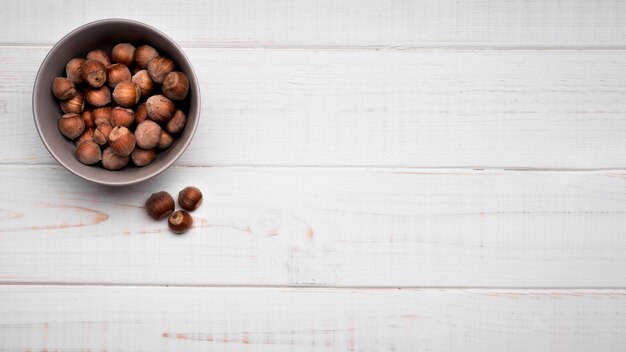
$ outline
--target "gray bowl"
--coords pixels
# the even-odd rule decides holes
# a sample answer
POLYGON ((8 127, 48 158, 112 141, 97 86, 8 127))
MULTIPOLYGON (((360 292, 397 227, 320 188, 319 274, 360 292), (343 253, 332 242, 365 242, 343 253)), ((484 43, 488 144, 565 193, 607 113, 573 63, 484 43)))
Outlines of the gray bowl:
POLYGON ((69 171, 85 179, 99 184, 117 186, 134 184, 148 179, 157 175, 169 167, 179 158, 190 143, 198 125, 200 113, 200 94, 198 80, 190 62, 180 47, 170 38, 155 28, 139 22, 122 19, 106 19, 84 25, 67 34, 52 48, 42 63, 35 80, 32 99, 34 120, 41 139, 52 156, 69 171), (180 108, 187 113, 187 124, 183 132, 169 149, 160 152, 154 162, 144 167, 131 166, 132 162, 124 169, 117 171, 106 170, 100 166, 89 166, 81 164, 75 157, 75 143, 63 137, 58 130, 58 120, 63 113, 60 109, 58 102, 52 94, 51 87, 54 77, 65 76, 65 64, 74 57, 84 57, 88 51, 95 49, 104 49, 109 53, 113 46, 121 42, 130 42, 136 45, 148 44, 156 48, 160 53, 173 59, 178 69, 188 75, 190 86, 189 94, 180 108))

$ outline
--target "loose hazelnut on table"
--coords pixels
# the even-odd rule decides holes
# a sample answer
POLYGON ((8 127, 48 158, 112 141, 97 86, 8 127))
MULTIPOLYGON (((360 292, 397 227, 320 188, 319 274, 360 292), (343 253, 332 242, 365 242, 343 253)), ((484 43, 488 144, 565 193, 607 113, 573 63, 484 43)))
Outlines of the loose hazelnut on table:
POLYGON ((91 105, 95 107, 103 107, 111 102, 111 94, 109 89, 106 85, 98 88, 94 88, 90 87, 85 90, 85 100, 91 105))
POLYGON ((193 227, 193 219, 191 215, 187 211, 183 210, 178 210, 170 215, 168 219, 168 226, 174 233, 179 234, 186 232, 193 227))
POLYGON ((156 156, 156 151, 153 149, 147 149, 149 150, 139 148, 135 148, 131 154, 131 159, 136 166, 142 167, 147 165, 151 163, 155 160, 156 156))
POLYGON ((162 191, 160 192, 154 193, 147 199, 145 204, 145 208, 149 216, 157 220, 163 219, 168 216, 173 212, 175 208, 175 204, 174 200, 170 194, 166 192, 162 191))
POLYGON ((101 62, 105 67, 107 67, 111 65, 111 61, 109 57, 105 51, 100 49, 95 49, 86 54, 86 59, 89 60, 93 60, 101 62))
POLYGON ((153 81, 157 83, 162 83, 166 75, 174 70, 175 64, 170 58, 162 56, 157 56, 148 62, 147 69, 148 72, 153 81))
POLYGON ((140 87, 142 95, 147 95, 151 93, 154 88, 154 83, 147 70, 144 69, 139 71, 132 76, 132 81, 136 83, 140 87))
POLYGON ((162 130, 160 126, 155 122, 150 120, 146 120, 138 125, 135 130, 135 137, 137 145, 138 146, 143 149, 152 149, 158 146, 162 130))
POLYGON ((98 145, 91 141, 87 141, 78 145, 76 152, 76 158, 82 163, 86 165, 91 165, 96 163, 102 159, 102 156, 100 148, 98 145))
POLYGON ((69 113, 62 116, 59 121, 59 129, 62 134, 66 137, 73 140, 78 137, 84 132, 85 126, 81 116, 75 113, 69 113))
POLYGON ((110 120, 112 126, 118 126, 129 127, 133 124, 134 120, 134 112, 132 109, 128 109, 120 107, 115 107, 112 112, 110 120))
POLYGON ((110 124, 106 123, 108 124, 102 124, 97 127, 94 131, 93 138, 94 142, 101 146, 106 145, 109 141, 109 135, 111 131, 113 128, 110 124))
POLYGON ((184 129, 186 122, 186 116, 184 112, 180 110, 176 110, 175 114, 174 115, 170 121, 168 121, 165 127, 166 131, 171 134, 176 134, 180 132, 184 129))
POLYGON ((82 76, 83 81, 87 82, 90 86, 95 87, 100 87, 104 85, 106 81, 106 69, 104 64, 99 61, 93 60, 86 60, 82 65, 81 78, 82 76))
POLYGON ((133 82, 129 80, 121 82, 117 84, 113 92, 113 98, 117 104, 123 107, 131 107, 135 105, 139 100, 141 96, 141 91, 138 85, 133 82))
POLYGON ((196 187, 188 186, 179 192, 178 198, 178 202, 181 207, 182 208, 188 211, 192 211, 196 209, 201 205, 203 198, 202 192, 196 187))
POLYGON ((133 133, 129 131, 126 127, 122 127, 118 126, 113 128, 109 134, 108 138, 110 147, 114 153, 120 156, 126 156, 130 155, 135 148, 136 141, 133 133))
POLYGON ((168 98, 162 95, 154 95, 147 99, 146 104, 148 115, 151 119, 158 123, 165 123, 171 119, 175 111, 175 106, 173 102, 168 98))
POLYGON ((76 93, 75 85, 72 81, 67 78, 63 77, 57 77, 53 80, 52 89, 53 95, 60 100, 68 100, 74 97, 76 93))
POLYGON ((119 83, 123 81, 130 80, 131 76, 130 70, 125 65, 120 63, 116 63, 106 68, 107 82, 110 87, 113 88, 119 83))
POLYGON ((110 146, 103 151, 102 156, 102 164, 104 168, 110 170, 115 171, 124 168, 128 163, 131 157, 127 156, 120 156, 114 153, 110 146))
POLYGON ((83 82, 82 75, 82 66, 86 59, 80 58, 72 58, 66 65, 66 74, 67 78, 75 84, 79 84, 83 82))
POLYGON ((183 100, 186 96, 188 92, 189 88, 189 82, 187 77, 184 73, 176 71, 172 71, 166 75, 163 81, 162 88, 163 94, 170 99, 175 100, 183 100))
POLYGON ((61 110, 65 113, 74 113, 79 114, 83 112, 84 106, 84 95, 80 91, 76 91, 76 93, 73 98, 65 101, 61 101, 60 104, 61 110))
POLYGON ((135 49, 134 54, 134 61, 138 67, 142 69, 146 68, 150 60, 159 55, 158 51, 152 47, 148 45, 141 45, 135 49))
POLYGON ((121 43, 114 46, 112 50, 111 58, 113 62, 117 63, 121 63, 127 66, 129 66, 133 63, 133 59, 135 50, 135 48, 132 44, 128 43, 121 43))

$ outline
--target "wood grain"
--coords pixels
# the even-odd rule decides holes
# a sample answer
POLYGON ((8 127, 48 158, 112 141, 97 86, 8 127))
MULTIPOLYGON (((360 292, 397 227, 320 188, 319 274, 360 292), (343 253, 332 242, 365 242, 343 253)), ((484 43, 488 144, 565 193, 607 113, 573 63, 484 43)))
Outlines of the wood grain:
POLYGON ((454 351, 490 351, 496 346, 499 350, 514 351, 544 350, 559 351, 621 351, 626 341, 626 290, 578 290, 565 292, 552 290, 381 290, 272 289, 210 288, 2 286, 0 294, 0 349, 14 351, 82 351, 119 351, 131 349, 135 351, 190 351, 195 350, 245 351, 409 351, 418 346, 421 350, 454 351))
POLYGON ((460 286, 479 287, 626 287, 626 236, 626 175, 622 172, 529 172, 387 169, 300 168, 172 168, 156 179, 128 188, 113 189, 94 186, 57 167, 4 167, 0 173, 0 281, 7 283, 36 282, 208 285, 316 285, 346 287, 460 286), (194 213, 196 228, 182 237, 169 233, 166 222, 152 221, 141 207, 150 194, 163 189, 174 194, 187 185, 194 185, 205 191, 204 205, 194 213))
POLYGON ((0 32, 0 43, 54 43, 69 31, 89 21, 110 17, 120 17, 140 20, 157 27, 185 45, 244 47, 340 47, 388 49, 407 49, 427 47, 444 48, 564 48, 623 48, 626 43, 626 5, 621 0, 590 1, 568 0, 515 0, 503 1, 473 0, 465 1, 443 0, 395 1, 375 0, 323 1, 251 0, 221 1, 159 1, 157 6, 153 1, 144 0, 131 2, 119 0, 102 2, 64 1, 63 6, 43 0, 15 2, 3 9, 3 26, 8 29, 0 32))
MULTIPOLYGON (((513 168, 570 169, 626 168, 626 55, 621 51, 556 51, 486 52, 461 51, 451 52, 356 52, 334 51, 187 49, 201 79, 203 110, 197 136, 178 165, 349 166, 513 168)), ((10 128, 0 129, 0 163, 55 163, 42 146, 30 117, 32 80, 47 48, 0 48, 0 61, 5 63, 0 70, 0 119, 13 122, 10 128)))

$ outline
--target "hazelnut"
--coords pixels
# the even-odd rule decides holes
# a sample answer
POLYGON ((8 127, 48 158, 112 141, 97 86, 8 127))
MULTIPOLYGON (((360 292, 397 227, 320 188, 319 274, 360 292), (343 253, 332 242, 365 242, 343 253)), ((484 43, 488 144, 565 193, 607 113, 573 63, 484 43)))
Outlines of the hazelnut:
POLYGON ((57 77, 53 79, 52 89, 53 95, 60 100, 66 100, 70 99, 74 97, 76 93, 75 85, 72 81, 67 78, 61 77, 57 77))
POLYGON ((173 61, 169 58, 162 56, 157 56, 148 62, 147 69, 150 76, 154 82, 158 83, 162 83, 166 75, 172 71, 173 71, 175 66, 173 61))
POLYGON ((128 163, 131 157, 127 156, 120 156, 114 153, 110 146, 103 151, 102 156, 102 164, 104 168, 113 171, 123 169, 128 163))
POLYGON ((106 85, 98 88, 94 88, 90 87, 85 90, 85 100, 93 106, 98 107, 102 107, 106 105, 111 102, 111 94, 109 89, 106 85))
POLYGON ((175 106, 173 102, 168 98, 162 95, 153 95, 147 99, 146 104, 148 115, 151 119, 159 123, 165 123, 171 119, 175 111, 175 106))
POLYGON ((59 129, 62 134, 66 137, 73 140, 78 137, 84 132, 85 126, 81 116, 75 113, 67 113, 60 118, 59 123, 59 129))
POLYGON ((133 133, 129 131, 126 127, 117 126, 112 129, 108 136, 109 144, 111 148, 114 153, 120 156, 126 156, 130 155, 135 147, 136 142, 133 133))
POLYGON ((164 79, 162 85, 163 95, 173 100, 183 100, 186 96, 188 92, 189 88, 189 82, 187 76, 183 73, 178 71, 174 71, 167 74, 164 79))
POLYGON ((128 109, 120 107, 115 107, 112 112, 110 120, 112 126, 118 126, 129 127, 133 124, 134 120, 134 113, 132 109, 128 109))
POLYGON ((93 119, 92 112, 91 110, 84 110, 81 115, 82 118, 86 128, 92 128, 92 129, 96 127, 95 123, 93 119))
POLYGON ((170 121, 168 121, 165 127, 166 131, 171 134, 176 134, 180 132, 184 129, 186 122, 186 116, 184 112, 180 110, 177 110, 174 114, 174 115, 170 121))
POLYGON ((187 211, 183 210, 178 210, 170 215, 168 219, 168 226, 173 232, 177 234, 181 234, 187 231, 192 228, 193 224, 193 219, 191 215, 187 211))
POLYGON ((173 212, 175 208, 175 204, 174 200, 170 194, 166 192, 162 191, 160 192, 154 193, 146 200, 145 204, 145 208, 149 216, 157 220, 163 219, 168 216, 173 212))
POLYGON ((105 67, 109 66, 111 65, 111 61, 109 57, 105 51, 100 49, 95 49, 86 54, 86 59, 89 60, 93 60, 101 62, 105 67))
POLYGON ((70 99, 65 101, 61 101, 60 104, 61 110, 65 113, 74 113, 78 114, 83 112, 84 107, 84 97, 81 92, 77 90, 75 96, 70 99))
POLYGON ((78 137, 75 141, 76 146, 80 145, 81 143, 89 141, 93 141, 94 129, 92 128, 85 128, 84 132, 78 137))
POLYGON ((100 124, 95 130, 93 135, 93 139, 95 143, 102 146, 107 144, 109 140, 109 135, 111 131, 114 128, 109 124, 100 124))
POLYGON ((118 83, 115 88, 113 93, 113 97, 116 103, 123 107, 131 107, 136 104, 139 100, 141 96, 141 91, 138 85, 131 81, 127 80, 118 83))
POLYGON ((198 208, 202 202, 203 198, 201 191, 197 187, 189 186, 179 192, 178 198, 178 202, 181 207, 182 208, 188 211, 192 211, 198 208))
POLYGON ((143 104, 138 105, 135 111, 135 121, 138 125, 139 124, 147 119, 148 119, 147 109, 145 103, 141 103, 143 104))
POLYGON ((107 82, 110 87, 114 88, 119 82, 131 79, 131 75, 130 71, 126 65, 120 63, 116 63, 106 68, 107 82))
POLYGON ((135 130, 135 137, 137 145, 138 146, 143 149, 152 149, 156 147, 159 143, 160 138, 162 130, 160 126, 155 122, 150 120, 146 120, 138 125, 135 130))
POLYGON ((149 74, 147 70, 144 69, 139 71, 132 76, 132 81, 136 83, 140 87, 142 95, 147 95, 152 92, 154 87, 154 83, 149 74))
POLYGON ((136 166, 142 167, 147 165, 151 163, 155 160, 156 156, 156 151, 153 149, 147 149, 149 150, 139 148, 135 148, 131 154, 131 158, 133 162, 136 166))
POLYGON ((110 119, 112 114, 113 108, 108 106, 104 107, 102 107, 94 109, 91 114, 93 120, 96 126, 98 126, 104 124, 109 124, 110 126, 110 119))
POLYGON ((121 43, 113 46, 111 58, 113 62, 120 63, 125 64, 123 65, 129 66, 133 63, 133 59, 135 50, 135 48, 132 44, 128 43, 121 43))
POLYGON ((95 87, 99 87, 103 86, 106 81, 106 74, 105 65, 99 61, 93 60, 87 60, 82 64, 81 73, 82 80, 87 82, 90 86, 95 87))
POLYGON ((159 149, 163 150, 169 148, 172 144, 174 140, 173 136, 168 133, 167 132, 162 130, 161 133, 157 147, 159 149))
POLYGON ((75 84, 79 84, 83 82, 82 75, 82 66, 86 59, 80 58, 72 58, 66 65, 66 74, 67 78, 75 84))
POLYGON ((152 47, 148 45, 141 45, 135 49, 134 54, 134 60, 138 67, 142 69, 146 68, 150 60, 158 56, 157 50, 152 47))
POLYGON ((91 165, 96 163, 102 159, 102 156, 100 148, 97 144, 92 141, 87 141, 78 145, 76 152, 76 158, 82 163, 86 165, 91 165))

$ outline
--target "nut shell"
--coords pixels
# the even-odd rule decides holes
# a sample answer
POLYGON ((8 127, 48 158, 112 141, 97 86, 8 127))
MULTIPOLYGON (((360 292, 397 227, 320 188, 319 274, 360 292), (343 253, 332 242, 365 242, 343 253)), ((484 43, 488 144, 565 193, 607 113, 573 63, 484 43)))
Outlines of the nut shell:
POLYGON ((143 104, 138 105, 135 111, 135 122, 138 124, 148 119, 147 109, 145 103, 141 103, 143 104))
POLYGON ((109 135, 111 131, 114 128, 109 124, 101 124, 94 130, 93 139, 95 143, 102 146, 106 145, 109 141, 109 135))
POLYGON ((70 99, 65 101, 61 101, 60 104, 61 110, 65 113, 74 113, 79 114, 83 112, 84 106, 84 96, 81 92, 77 90, 75 96, 70 99))
POLYGON ((174 70, 175 66, 174 62, 170 58, 162 56, 157 56, 148 62, 147 69, 150 76, 154 82, 158 83, 162 83, 166 75, 174 70))
POLYGON ((152 47, 148 45, 141 45, 136 48, 134 54, 134 61, 138 67, 142 69, 146 68, 150 60, 159 55, 157 50, 152 47))
POLYGON ((192 211, 196 209, 201 205, 203 198, 202 192, 196 187, 189 186, 179 192, 178 198, 178 202, 180 207, 188 211, 192 211))
POLYGON ((189 89, 189 82, 188 78, 184 73, 177 71, 172 71, 166 75, 163 81, 162 86, 163 95, 173 100, 183 100, 187 96, 189 89))
POLYGON ((83 82, 82 73, 82 66, 86 59, 80 58, 72 58, 66 65, 66 74, 67 78, 75 84, 79 84, 83 82))
POLYGON ((134 113, 132 109, 128 109, 120 107, 115 107, 112 112, 110 121, 112 126, 118 126, 129 127, 133 124, 134 120, 134 113))
POLYGON ((107 53, 103 50, 99 49, 96 49, 91 51, 86 55, 86 59, 89 60, 93 60, 101 62, 105 67, 107 67, 111 65, 111 61, 107 53))
POLYGON ((156 151, 153 149, 147 149, 149 150, 139 148, 135 148, 135 149, 131 154, 131 158, 133 162, 136 166, 142 167, 147 165, 151 163, 155 160, 156 156, 156 151))
POLYGON ((116 86, 113 93, 113 98, 117 104, 123 107, 131 107, 135 105, 139 100, 141 96, 141 91, 138 85, 133 82, 129 80, 119 82, 116 86))
POLYGON ((111 102, 111 95, 110 90, 106 85, 101 87, 97 88, 90 87, 85 90, 85 100, 91 105, 95 107, 102 107, 106 105, 111 102))
POLYGON ((63 115, 60 119, 58 124, 60 132, 66 137, 73 140, 79 137, 83 133, 85 126, 81 116, 75 113, 69 113, 63 115))
POLYGON ((81 115, 82 118, 86 128, 89 128, 94 129, 96 126, 94 119, 93 121, 92 111, 90 110, 84 110, 81 115))
POLYGON ((105 66, 102 62, 88 59, 82 65, 81 78, 82 76, 83 81, 87 82, 90 86, 95 87, 99 87, 103 86, 106 82, 106 71, 105 66))
POLYGON ((136 83, 141 89, 141 94, 145 96, 149 94, 153 91, 154 87, 154 83, 147 70, 144 69, 139 71, 132 76, 132 81, 136 83))
POLYGON ((94 129, 92 128, 88 128, 86 127, 84 131, 75 141, 76 146, 80 145, 81 143, 89 141, 93 141, 94 129))
POLYGON ((91 141, 87 141, 78 145, 76 152, 76 158, 82 163, 86 165, 92 165, 96 163, 102 159, 102 154, 99 146, 95 143, 91 141))
POLYGON ((177 110, 171 120, 169 120, 165 126, 166 131, 171 134, 177 134, 181 132, 184 128, 186 123, 186 116, 184 112, 180 110, 177 110))
POLYGON ((168 219, 168 226, 173 232, 177 234, 181 234, 186 232, 193 227, 193 219, 191 215, 187 211, 183 210, 178 210, 170 215, 168 219))
POLYGON ((135 148, 135 138, 132 132, 131 132, 125 127, 117 126, 112 129, 108 136, 109 144, 111 148, 114 153, 120 156, 126 156, 130 155, 135 148))
POLYGON ((93 120, 96 126, 98 126, 104 124, 110 124, 110 119, 112 114, 113 108, 109 106, 105 106, 107 107, 102 107, 94 109, 91 114, 93 120))
POLYGON ((174 140, 173 136, 166 132, 167 131, 162 130, 161 133, 157 147, 158 149, 163 150, 168 148, 173 144, 174 140))
POLYGON ((135 137, 137 145, 138 146, 143 149, 151 149, 155 148, 159 144, 160 138, 162 131, 161 127, 155 122, 150 120, 146 120, 138 125, 135 130, 135 137))
POLYGON ((123 81, 131 79, 131 75, 130 71, 126 65, 120 63, 116 63, 106 68, 107 80, 108 85, 113 88, 119 83, 123 81))
POLYGON ((111 58, 113 62, 117 63, 121 63, 127 66, 129 66, 133 63, 133 59, 135 50, 135 48, 132 44, 128 43, 121 43, 114 46, 112 50, 111 58))
POLYGON ((53 95, 60 100, 67 100, 73 98, 76 94, 76 90, 75 85, 72 81, 67 78, 63 77, 57 77, 53 80, 52 89, 53 95))
POLYGON ((154 193, 146 200, 145 204, 145 208, 149 216, 150 216, 156 220, 162 219, 168 216, 173 212, 175 208, 175 204, 174 200, 170 194, 166 192, 162 191, 160 192, 154 193))
POLYGON ((171 119, 175 111, 175 106, 173 102, 168 98, 162 95, 153 95, 147 99, 146 104, 148 115, 151 119, 158 123, 165 123, 171 119))
POLYGON ((125 167, 129 163, 130 157, 128 156, 120 156, 114 153, 110 146, 103 151, 102 156, 102 164, 104 168, 110 170, 114 171, 119 170, 125 167))

